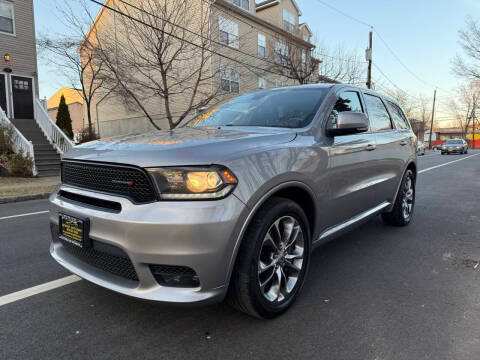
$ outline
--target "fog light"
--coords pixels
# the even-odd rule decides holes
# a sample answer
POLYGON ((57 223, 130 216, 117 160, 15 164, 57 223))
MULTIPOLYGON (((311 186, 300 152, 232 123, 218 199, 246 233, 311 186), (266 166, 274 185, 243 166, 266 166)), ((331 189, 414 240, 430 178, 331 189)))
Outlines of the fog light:
POLYGON ((200 285, 199 278, 193 269, 184 266, 180 266, 160 265, 151 264, 150 268, 154 277, 159 284, 163 286, 176 287, 199 287, 200 285))

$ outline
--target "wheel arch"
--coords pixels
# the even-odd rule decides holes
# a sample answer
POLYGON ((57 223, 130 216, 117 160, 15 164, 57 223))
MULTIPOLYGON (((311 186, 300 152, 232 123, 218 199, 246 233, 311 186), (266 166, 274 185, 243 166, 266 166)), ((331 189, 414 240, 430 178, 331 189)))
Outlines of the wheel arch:
POLYGON ((418 173, 417 166, 414 160, 410 160, 404 170, 396 188, 396 191, 393 198, 391 205, 388 207, 387 212, 391 210, 393 207, 396 201, 398 194, 403 178, 408 170, 410 170, 414 173, 415 182, 415 184, 417 179, 418 173))
POLYGON ((309 223, 309 229, 312 240, 316 231, 315 227, 317 212, 316 197, 312 189, 304 183, 299 181, 287 181, 273 187, 258 200, 254 205, 255 206, 249 208, 250 210, 244 221, 236 239, 236 240, 228 268, 226 283, 228 285, 230 281, 231 275, 236 263, 238 252, 242 243, 244 235, 252 220, 264 204, 267 201, 273 197, 281 197, 289 199, 297 203, 304 211, 309 223))

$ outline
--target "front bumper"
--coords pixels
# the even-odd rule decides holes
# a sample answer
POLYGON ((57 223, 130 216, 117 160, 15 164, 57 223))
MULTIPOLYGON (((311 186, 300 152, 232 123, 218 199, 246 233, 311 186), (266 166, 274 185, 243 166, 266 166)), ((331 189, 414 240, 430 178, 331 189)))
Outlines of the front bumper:
POLYGON ((449 148, 445 148, 447 149, 442 149, 442 152, 451 153, 458 153, 462 152, 463 149, 449 148))
POLYGON ((232 256, 241 226, 241 216, 246 206, 232 194, 223 200, 211 201, 184 201, 172 202, 162 201, 140 205, 136 205, 123 198, 74 188, 62 185, 59 189, 77 194, 120 203, 122 208, 118 214, 88 206, 60 197, 56 191, 50 198, 51 205, 50 218, 52 232, 51 255, 64 267, 83 278, 101 286, 126 295, 150 300, 175 303, 192 303, 222 300, 227 290, 228 274, 232 256), (95 243, 111 245, 119 249, 128 256, 137 274, 138 281, 134 281, 117 276, 91 265, 72 255, 58 238, 58 225, 59 213, 90 219, 90 231, 89 236, 95 243), (193 269, 199 277, 200 286, 195 288, 163 286, 158 283, 150 269, 149 264, 183 266, 193 269))

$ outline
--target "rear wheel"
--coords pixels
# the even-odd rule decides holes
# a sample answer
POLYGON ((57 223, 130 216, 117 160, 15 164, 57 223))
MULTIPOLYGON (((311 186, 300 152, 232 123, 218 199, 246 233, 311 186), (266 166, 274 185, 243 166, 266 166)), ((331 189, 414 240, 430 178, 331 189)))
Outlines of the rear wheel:
POLYGON ((310 234, 307 219, 304 212, 300 206, 291 200, 282 198, 272 198, 265 203, 250 224, 240 247, 232 277, 227 298, 228 302, 236 308, 250 315, 262 318, 272 318, 284 312, 293 304, 301 289, 307 272, 310 254, 310 234))
POLYGON ((413 173, 411 170, 407 170, 404 175, 398 192, 394 206, 391 212, 381 214, 385 223, 395 226, 404 226, 409 224, 412 219, 415 201, 415 178, 413 173))

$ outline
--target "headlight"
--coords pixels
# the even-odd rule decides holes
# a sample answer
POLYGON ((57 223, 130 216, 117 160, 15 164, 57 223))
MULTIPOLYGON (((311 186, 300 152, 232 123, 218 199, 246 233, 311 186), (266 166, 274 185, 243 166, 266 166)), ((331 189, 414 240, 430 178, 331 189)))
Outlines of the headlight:
POLYGON ((442 149, 446 149, 446 146, 442 146, 442 149))
POLYGON ((456 149, 460 149, 460 146, 457 146, 456 149))
POLYGON ((147 169, 154 181, 158 192, 161 199, 168 200, 192 200, 219 199, 225 197, 233 190, 237 183, 235 175, 228 168, 217 166, 211 167, 183 167, 173 168, 169 167, 161 168, 151 168, 147 169))

